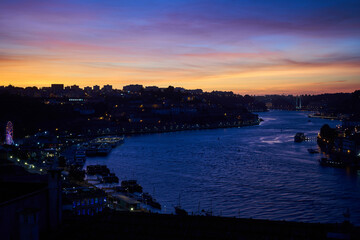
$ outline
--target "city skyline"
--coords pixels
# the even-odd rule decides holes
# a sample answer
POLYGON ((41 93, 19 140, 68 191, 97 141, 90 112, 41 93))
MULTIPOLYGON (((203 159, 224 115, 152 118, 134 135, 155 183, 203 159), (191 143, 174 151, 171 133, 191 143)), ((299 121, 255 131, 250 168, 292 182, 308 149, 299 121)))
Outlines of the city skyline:
POLYGON ((219 90, 215 89, 210 91, 199 88, 193 89, 188 89, 181 86, 173 86, 169 85, 164 87, 153 85, 146 86, 141 84, 136 83, 115 87, 113 85, 104 83, 103 85, 99 84, 89 85, 80 86, 76 84, 71 84, 67 85, 62 83, 51 83, 50 85, 46 85, 41 87, 35 86, 19 86, 13 85, 1 86, 0 84, 0 89, 12 89, 33 90, 44 91, 65 91, 69 90, 71 91, 75 90, 88 91, 100 92, 119 91, 128 92, 131 88, 130 92, 136 92, 140 93, 141 91, 154 92, 163 92, 171 87, 176 92, 202 93, 228 93, 242 96, 240 95, 260 96, 258 97, 265 96, 313 96, 331 94, 346 94, 353 93, 360 90, 356 89, 351 92, 340 92, 342 91, 334 92, 326 92, 310 94, 305 93, 295 94, 286 94, 282 93, 276 94, 269 93, 259 94, 249 94, 245 93, 243 94, 232 91, 223 90, 219 90))
POLYGON ((235 93, 260 95, 269 94, 312 94, 342 92, 352 92, 360 87, 360 18, 358 14, 360 4, 356 1, 293 1, 289 3, 280 1, 151 1, 120 2, 116 1, 23 1, 1 1, 0 6, 0 67, 1 85, 49 87, 52 83, 62 83, 70 86, 75 84, 81 87, 109 84, 118 89, 130 84, 138 84, 163 87, 172 86, 193 89, 231 91, 235 93))

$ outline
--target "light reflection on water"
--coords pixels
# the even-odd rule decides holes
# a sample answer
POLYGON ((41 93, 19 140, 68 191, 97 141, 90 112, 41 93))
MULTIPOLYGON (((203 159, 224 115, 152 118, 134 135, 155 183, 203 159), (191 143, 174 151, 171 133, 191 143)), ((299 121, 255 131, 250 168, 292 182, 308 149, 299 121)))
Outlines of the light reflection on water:
POLYGON ((182 207, 189 212, 197 213, 200 205, 200 209, 213 210, 214 215, 258 218, 265 219, 316 222, 340 222, 344 221, 343 212, 349 207, 351 215, 350 222, 360 225, 360 176, 350 170, 322 167, 318 165, 319 154, 309 154, 306 149, 318 147, 314 141, 294 143, 293 138, 296 132, 302 132, 311 137, 315 137, 324 123, 334 126, 340 122, 320 119, 309 119, 305 112, 273 111, 259 114, 264 121, 258 126, 239 128, 191 131, 135 136, 126 138, 124 144, 113 150, 109 156, 104 158, 88 158, 87 164, 106 164, 121 180, 134 178, 163 205, 163 210, 169 213, 177 203, 180 193, 182 207))

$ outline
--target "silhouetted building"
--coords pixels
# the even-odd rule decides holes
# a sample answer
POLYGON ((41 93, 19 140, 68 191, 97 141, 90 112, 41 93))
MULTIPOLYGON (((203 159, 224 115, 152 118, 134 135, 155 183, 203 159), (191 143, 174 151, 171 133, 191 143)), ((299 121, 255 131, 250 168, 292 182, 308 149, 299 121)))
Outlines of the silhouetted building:
POLYGON ((32 97, 40 97, 41 95, 39 89, 36 87, 27 87, 24 89, 23 96, 32 97))
POLYGON ((147 88, 146 86, 144 90, 147 91, 159 91, 159 88, 156 86, 147 86, 147 88))
POLYGON ((107 200, 106 195, 103 191, 99 189, 80 187, 71 187, 73 188, 68 188, 63 191, 63 211, 69 211, 76 215, 93 215, 103 211, 106 205, 107 200))
POLYGON ((139 92, 143 90, 143 85, 140 85, 136 84, 134 85, 128 85, 123 87, 123 91, 132 92, 139 92))
POLYGON ((353 118, 346 119, 342 121, 342 124, 343 128, 348 128, 360 126, 360 118, 358 117, 351 117, 353 118))
POLYGON ((92 90, 92 88, 88 86, 86 87, 84 87, 84 91, 87 93, 90 93, 92 90))
POLYGON ((51 84, 51 88, 52 92, 58 94, 56 93, 61 93, 64 89, 64 84, 51 84))
MULTIPOLYGON (((215 94, 221 96, 231 96, 235 94, 231 91, 212 91, 212 94, 215 94)), ((203 91, 200 89, 201 91, 200 93, 203 91)))
POLYGON ((102 89, 104 92, 111 92, 112 90, 112 85, 104 85, 102 89))
POLYGON ((96 85, 93 86, 93 91, 97 91, 96 92, 100 91, 100 86, 96 85))
POLYGON ((49 170, 47 175, 32 174, 26 171, 22 167, 15 165, 4 159, 0 161, 0 188, 1 192, 0 197, 0 238, 4 240, 11 239, 39 239, 40 232, 46 232, 57 227, 61 223, 62 209, 61 194, 60 171, 56 170, 49 170))
POLYGON ((181 87, 176 87, 174 90, 177 92, 185 93, 183 92, 187 91, 183 88, 181 87))
POLYGON ((186 90, 186 92, 194 94, 202 94, 203 92, 203 90, 201 89, 196 89, 192 90, 186 90))
POLYGON ((356 133, 356 134, 350 136, 342 139, 343 148, 342 149, 344 154, 355 157, 360 157, 360 134, 356 133))
POLYGON ((71 88, 71 90, 80 90, 80 87, 77 85, 72 85, 71 88))

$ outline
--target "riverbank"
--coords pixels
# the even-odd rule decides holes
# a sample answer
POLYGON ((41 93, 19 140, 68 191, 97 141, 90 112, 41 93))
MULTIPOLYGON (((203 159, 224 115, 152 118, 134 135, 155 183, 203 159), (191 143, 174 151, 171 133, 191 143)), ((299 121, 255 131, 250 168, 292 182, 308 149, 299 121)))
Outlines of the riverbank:
MULTIPOLYGON (((159 133, 180 132, 180 131, 203 130, 214 129, 231 128, 235 128, 251 126, 259 125, 262 120, 258 118, 255 120, 240 121, 230 122, 222 122, 214 124, 198 124, 166 125, 159 127, 155 126, 149 127, 133 128, 129 129, 125 128, 113 128, 106 131, 99 132, 92 134, 90 133, 85 136, 82 136, 83 138, 90 139, 103 136, 126 135, 148 134, 159 133)), ((74 138, 79 138, 76 136, 71 136, 74 138)))
POLYGON ((309 114, 308 117, 311 118, 317 118, 331 120, 337 120, 341 121, 342 119, 342 118, 338 116, 322 115, 313 114, 309 114))

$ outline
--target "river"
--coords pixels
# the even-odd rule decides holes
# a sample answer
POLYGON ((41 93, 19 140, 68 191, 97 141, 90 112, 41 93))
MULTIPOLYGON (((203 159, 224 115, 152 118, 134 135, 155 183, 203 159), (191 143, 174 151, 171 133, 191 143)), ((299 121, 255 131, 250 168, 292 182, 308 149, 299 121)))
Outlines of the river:
POLYGON ((309 119, 306 112, 284 111, 271 111, 258 114, 264 121, 258 126, 235 128, 189 131, 131 136, 126 138, 124 144, 116 148, 106 157, 88 158, 86 164, 105 164, 121 179, 137 179, 144 189, 155 197, 163 207, 162 213, 174 212, 173 206, 178 205, 180 195, 181 206, 190 213, 196 214, 203 209, 212 210, 214 215, 248 218, 312 222, 341 222, 345 220, 343 214, 347 208, 351 211, 350 222, 360 226, 360 176, 348 169, 340 169, 320 166, 318 162, 321 154, 309 154, 307 148, 317 148, 315 140, 301 143, 294 143, 293 138, 296 132, 303 132, 308 136, 315 138, 321 126, 326 123, 333 127, 341 122, 321 119, 309 119))

